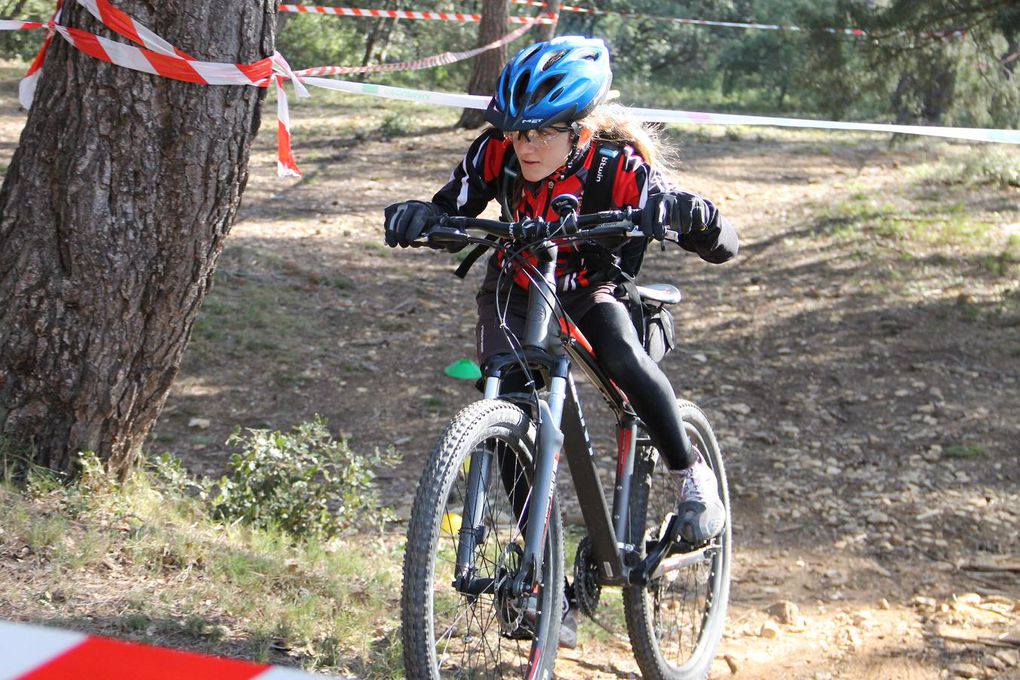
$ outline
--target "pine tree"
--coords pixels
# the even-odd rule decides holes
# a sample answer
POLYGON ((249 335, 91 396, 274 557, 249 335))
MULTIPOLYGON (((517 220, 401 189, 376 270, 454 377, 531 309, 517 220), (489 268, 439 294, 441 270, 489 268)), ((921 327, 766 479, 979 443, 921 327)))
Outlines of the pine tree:
MULTIPOLYGON (((251 143, 257 131, 264 92, 255 87, 196 85, 133 71, 97 60, 57 38, 50 48, 30 113, 0 191, 0 417, 0 445, 21 452, 31 462, 57 470, 71 471, 79 451, 93 451, 121 473, 134 461, 167 396, 245 186, 251 143)), ((116 6, 198 59, 247 64, 274 53, 275 2, 268 0, 164 0, 157 5, 139 0, 120 0, 116 6)), ((64 24, 110 35, 79 4, 67 2, 62 19, 64 24)))

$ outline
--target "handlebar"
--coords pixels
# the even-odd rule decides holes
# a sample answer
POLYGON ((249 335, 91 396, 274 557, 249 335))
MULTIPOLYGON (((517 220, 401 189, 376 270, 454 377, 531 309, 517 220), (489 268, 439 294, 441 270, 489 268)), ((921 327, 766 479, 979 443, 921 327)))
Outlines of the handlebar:
MULTIPOLYGON (((423 236, 426 245, 437 248, 462 245, 470 241, 469 230, 480 231, 497 238, 526 243, 537 243, 561 237, 577 237, 589 239, 612 237, 639 238, 652 238, 652 234, 642 230, 640 226, 642 211, 633 207, 581 215, 577 214, 575 209, 564 210, 559 220, 547 221, 542 218, 531 218, 515 222, 504 222, 496 220, 447 215, 441 216, 428 225, 423 236)), ((680 236, 676 231, 666 229, 663 240, 676 242, 680 236)))

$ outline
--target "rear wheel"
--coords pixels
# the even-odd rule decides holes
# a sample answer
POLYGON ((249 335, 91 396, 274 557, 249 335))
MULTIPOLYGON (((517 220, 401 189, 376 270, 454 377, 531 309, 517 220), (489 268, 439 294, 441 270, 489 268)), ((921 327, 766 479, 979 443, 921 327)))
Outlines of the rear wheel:
MULTIPOLYGON (((625 587, 623 594, 628 630, 632 648, 644 679, 699 680, 707 676, 723 633, 730 586, 730 569, 732 558, 730 507, 724 467, 718 444, 707 419, 698 407, 689 402, 679 401, 683 422, 692 442, 715 473, 726 512, 726 526, 724 532, 710 543, 693 564, 670 570, 647 585, 625 587)), ((666 461, 654 448, 644 447, 637 458, 633 496, 631 530, 643 550, 657 541, 665 517, 677 508, 679 489, 670 477, 666 461)))
POLYGON ((563 601, 563 555, 561 518, 554 498, 538 586, 534 592, 515 596, 508 586, 522 568, 524 518, 531 496, 531 483, 536 431, 530 419, 518 406, 490 399, 468 406, 453 419, 426 464, 412 509, 405 554, 402 599, 402 629, 405 669, 407 678, 551 678, 556 655, 563 601), (457 573, 456 564, 463 540, 475 541, 470 569, 457 573), (471 530, 465 503, 470 488, 476 489, 474 506, 479 520, 471 530))

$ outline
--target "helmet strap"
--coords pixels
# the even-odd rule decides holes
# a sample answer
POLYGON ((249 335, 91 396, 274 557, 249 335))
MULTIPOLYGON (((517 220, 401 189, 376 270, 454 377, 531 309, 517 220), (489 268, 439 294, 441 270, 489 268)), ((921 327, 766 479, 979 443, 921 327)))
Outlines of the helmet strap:
POLYGON ((571 149, 567 156, 561 178, 565 176, 567 172, 571 169, 577 160, 581 153, 587 150, 587 143, 583 148, 579 148, 580 134, 582 128, 577 121, 570 122, 571 149))

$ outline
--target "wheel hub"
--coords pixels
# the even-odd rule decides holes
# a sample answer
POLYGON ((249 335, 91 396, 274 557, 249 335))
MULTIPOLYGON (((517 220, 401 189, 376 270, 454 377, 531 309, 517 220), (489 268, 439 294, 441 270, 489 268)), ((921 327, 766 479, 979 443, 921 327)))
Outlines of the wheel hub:
POLYGON ((523 555, 523 548, 516 543, 508 543, 503 550, 496 570, 495 589, 494 593, 497 617, 502 635, 511 639, 530 639, 533 635, 527 617, 528 596, 513 596, 513 581, 521 566, 523 555))

